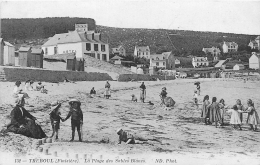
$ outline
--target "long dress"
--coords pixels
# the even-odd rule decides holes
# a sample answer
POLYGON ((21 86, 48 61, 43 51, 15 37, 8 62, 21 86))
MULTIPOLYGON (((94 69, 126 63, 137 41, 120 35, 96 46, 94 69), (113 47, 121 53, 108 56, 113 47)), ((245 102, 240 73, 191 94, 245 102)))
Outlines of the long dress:
POLYGON ((220 109, 218 103, 214 102, 209 106, 209 120, 211 123, 216 122, 221 122, 221 118, 220 109))
POLYGON ((110 84, 108 83, 106 83, 105 88, 105 95, 106 97, 110 97, 111 96, 110 89, 110 84))
POLYGON ((7 129, 8 132, 13 132, 17 134, 21 134, 26 136, 29 137, 38 139, 46 137, 46 135, 43 131, 41 127, 35 123, 35 119, 37 119, 29 113, 25 108, 18 106, 16 106, 11 112, 11 122, 12 123, 8 124, 7 129), (22 125, 25 127, 20 127, 22 125))
MULTIPOLYGON (((238 109, 239 110, 244 111, 245 109, 243 105, 242 104, 238 105, 240 104, 236 104, 236 105, 238 109)), ((243 121, 243 113, 241 113, 239 114, 241 122, 242 124, 243 121)))
POLYGON ((210 116, 207 115, 209 115, 208 111, 208 107, 210 104, 211 103, 207 100, 206 99, 203 103, 201 115, 202 118, 206 118, 210 116))
POLYGON ((247 123, 249 124, 256 125, 260 124, 260 120, 257 112, 254 107, 252 107, 252 106, 248 108, 248 112, 249 110, 248 114, 247 123))
POLYGON ((227 112, 231 113, 230 124, 235 124, 233 125, 241 124, 242 123, 240 117, 240 113, 239 112, 240 110, 229 109, 227 112))
POLYGON ((224 121, 225 110, 224 107, 225 107, 224 104, 220 103, 219 104, 220 112, 222 124, 224 121))

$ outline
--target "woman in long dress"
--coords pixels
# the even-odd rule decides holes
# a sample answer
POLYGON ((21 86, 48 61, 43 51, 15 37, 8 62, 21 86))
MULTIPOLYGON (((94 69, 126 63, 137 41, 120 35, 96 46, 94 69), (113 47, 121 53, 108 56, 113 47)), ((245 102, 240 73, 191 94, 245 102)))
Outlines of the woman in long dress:
POLYGON ((245 112, 247 112, 248 113, 247 124, 251 125, 250 126, 250 130, 256 131, 257 129, 257 125, 260 124, 260 120, 257 112, 255 109, 253 101, 250 99, 247 101, 248 107, 245 112))
MULTIPOLYGON (((236 104, 236 105, 238 109, 238 110, 243 111, 245 110, 245 108, 242 104, 240 99, 237 99, 236 104)), ((239 113, 240 119, 241 121, 241 125, 243 121, 243 113, 239 113)))
POLYGON ((23 107, 25 103, 24 98, 24 96, 19 96, 16 101, 16 106, 11 112, 11 123, 7 125, 7 131, 9 132, 13 132, 17 134, 21 134, 26 136, 29 137, 38 139, 47 137, 46 136, 41 127, 34 121, 38 120, 33 116, 23 107))
POLYGON ((145 87, 144 83, 143 81, 140 87, 140 99, 144 104, 144 101, 146 97, 146 85, 145 87))
POLYGON ((209 120, 209 116, 208 109, 210 104, 209 100, 209 96, 207 95, 206 95, 203 100, 202 110, 201 115, 202 118, 204 118, 204 121, 207 126, 209 123, 208 118, 209 120))
POLYGON ((105 95, 106 99, 110 99, 109 98, 111 95, 110 90, 110 86, 111 88, 109 81, 107 81, 105 85, 105 95))
POLYGON ((217 124, 219 127, 222 123, 221 122, 221 117, 219 105, 216 101, 217 101, 217 98, 215 97, 212 98, 212 103, 209 107, 209 119, 210 123, 214 123, 215 121, 215 125, 217 128, 217 124))

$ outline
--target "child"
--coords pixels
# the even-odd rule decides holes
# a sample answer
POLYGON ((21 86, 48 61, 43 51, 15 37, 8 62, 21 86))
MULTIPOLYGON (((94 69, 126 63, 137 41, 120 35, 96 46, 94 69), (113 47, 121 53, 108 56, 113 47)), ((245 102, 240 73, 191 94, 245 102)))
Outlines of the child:
POLYGON ((222 99, 219 101, 219 105, 221 117, 221 122, 223 125, 224 121, 224 117, 225 107, 225 103, 224 99, 222 99))
POLYGON ((195 89, 193 97, 194 101, 194 102, 198 109, 198 95, 196 90, 195 89))
POLYGON ((43 87, 41 82, 38 82, 37 86, 36 84, 36 89, 37 91, 41 91, 42 87, 43 87))
POLYGON ((165 104, 164 100, 167 96, 166 87, 163 87, 161 93, 160 92, 161 102, 162 100, 161 105, 163 105, 165 104))
POLYGON ((201 84, 197 83, 197 88, 196 86, 197 90, 198 95, 200 95, 200 85, 201 84))
POLYGON ((50 116, 51 123, 53 132, 51 136, 51 138, 53 137, 56 132, 56 139, 58 139, 58 132, 60 128, 60 120, 64 121, 64 119, 60 117, 61 112, 60 114, 59 108, 61 107, 61 103, 56 102, 57 104, 58 105, 54 104, 52 105, 50 116))
POLYGON ((43 93, 47 94, 48 92, 48 90, 43 87, 45 86, 42 86, 41 91, 41 93, 43 93))
POLYGON ((240 114, 238 114, 243 112, 240 110, 239 111, 237 105, 234 105, 233 108, 228 110, 228 112, 232 113, 231 114, 230 124, 234 126, 233 127, 235 130, 237 125, 241 131, 242 130, 241 125, 240 114))
POLYGON ((137 102, 137 99, 135 95, 133 93, 132 96, 132 100, 133 102, 137 102))
POLYGON ((76 99, 72 99, 69 101, 70 109, 70 110, 67 116, 64 120, 65 122, 71 115, 71 119, 72 135, 72 139, 69 141, 73 141, 74 140, 75 132, 75 128, 77 128, 78 135, 79 137, 79 141, 82 142, 81 130, 83 123, 83 115, 82 111, 80 107, 81 105, 80 101, 79 101, 76 99))
POLYGON ((209 97, 210 96, 206 95, 203 100, 203 104, 202 108, 201 117, 204 118, 204 121, 206 125, 210 124, 209 121, 209 115, 208 110, 209 108, 208 107, 210 106, 209 97))
POLYGON ((257 124, 260 124, 260 122, 258 114, 254 107, 254 104, 252 100, 250 99, 247 101, 248 107, 245 112, 249 113, 248 114, 247 122, 250 126, 250 130, 256 131, 257 129, 257 124))
POLYGON ((93 87, 90 92, 90 96, 91 95, 95 94, 94 95, 96 94, 95 88, 94 90, 94 87, 93 87))
POLYGON ((130 134, 125 131, 124 132, 121 128, 117 130, 117 134, 119 135, 118 144, 121 144, 122 141, 126 143, 127 144, 135 144, 135 140, 134 136, 130 134))

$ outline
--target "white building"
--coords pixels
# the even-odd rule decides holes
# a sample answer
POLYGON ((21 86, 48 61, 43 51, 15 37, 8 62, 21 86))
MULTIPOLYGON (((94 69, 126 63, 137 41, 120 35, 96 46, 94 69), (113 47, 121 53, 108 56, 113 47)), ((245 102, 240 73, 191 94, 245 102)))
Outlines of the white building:
POLYGON ((76 24, 75 27, 75 31, 69 31, 68 33, 56 34, 47 41, 42 47, 42 48, 44 52, 44 56, 59 54, 75 53, 77 58, 82 58, 87 55, 91 56, 98 59, 105 61, 109 61, 109 46, 108 44, 101 41, 101 35, 100 33, 96 33, 93 31, 88 31, 88 25, 86 24, 76 24))
POLYGON ((142 58, 143 57, 147 59, 150 59, 150 51, 149 46, 135 46, 134 55, 134 56, 142 58))
POLYGON ((205 54, 209 53, 213 56, 213 60, 215 61, 218 60, 220 53, 221 52, 219 48, 213 47, 211 48, 203 48, 202 51, 206 53, 205 54))
POLYGON ((117 55, 126 56, 126 52, 125 48, 121 45, 115 48, 112 48, 112 54, 117 55))
POLYGON ((252 55, 249 59, 249 68, 254 69, 259 69, 260 67, 260 53, 258 54, 254 52, 252 52, 252 55))
POLYGON ((176 58, 175 59, 175 65, 180 65, 180 60, 176 58))
POLYGON ((172 52, 165 52, 161 54, 156 54, 150 55, 150 67, 154 67, 161 68, 169 69, 170 70, 175 68, 175 63, 174 54, 173 56, 172 52))
POLYGON ((234 64, 233 70, 241 70, 245 69, 245 66, 242 64, 236 64, 235 66, 234 64))
POLYGON ((252 48, 250 49, 255 49, 260 50, 260 36, 258 36, 255 40, 251 41, 250 42, 248 46, 252 48))
POLYGON ((4 50, 4 65, 15 65, 15 47, 13 45, 6 41, 3 42, 5 43, 4 50))
POLYGON ((224 53, 232 52, 236 52, 238 48, 238 44, 234 42, 224 42, 222 46, 223 52, 224 53))
POLYGON ((194 68, 197 67, 204 66, 208 66, 209 65, 209 61, 208 61, 207 57, 193 57, 192 60, 192 64, 194 68))

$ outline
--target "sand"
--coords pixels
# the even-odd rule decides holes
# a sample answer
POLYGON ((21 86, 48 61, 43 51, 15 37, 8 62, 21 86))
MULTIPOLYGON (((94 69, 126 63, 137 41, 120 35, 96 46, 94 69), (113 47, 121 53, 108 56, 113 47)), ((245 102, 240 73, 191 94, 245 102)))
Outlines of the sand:
MULTIPOLYGON (((145 160, 139 164, 154 164, 157 158, 163 158, 164 163, 166 163, 166 158, 176 159, 177 163, 182 164, 192 164, 196 161, 202 164, 246 164, 244 163, 257 164, 260 162, 260 132, 251 132, 246 122, 247 113, 244 116, 242 131, 234 130, 228 124, 231 115, 226 114, 225 119, 226 126, 222 128, 215 128, 214 126, 204 125, 203 121, 200 117, 202 100, 205 95, 209 95, 211 99, 214 95, 219 101, 222 97, 227 105, 231 106, 235 104, 236 99, 242 99, 242 104, 246 105, 246 101, 250 98, 254 101, 258 114, 260 114, 260 105, 259 94, 260 88, 259 81, 247 81, 245 84, 243 80, 228 79, 199 79, 201 83, 201 94, 199 98, 200 107, 197 109, 193 102, 193 93, 195 88, 194 81, 198 81, 198 79, 178 79, 171 81, 163 81, 145 82, 147 89, 147 95, 146 102, 151 101, 155 105, 150 105, 147 103, 141 103, 139 99, 139 87, 142 82, 119 82, 115 81, 111 82, 112 96, 109 100, 103 97, 105 82, 87 82, 65 83, 56 84, 54 83, 43 83, 49 91, 48 95, 34 91, 28 92, 31 98, 27 100, 28 104, 24 107, 39 120, 44 131, 51 136, 51 129, 49 117, 50 110, 48 105, 55 100, 64 101, 61 108, 61 113, 64 118, 68 112, 68 100, 72 98, 78 98, 82 103, 82 108, 84 116, 83 137, 83 142, 79 144, 77 132, 75 138, 75 142, 69 142, 71 135, 70 119, 61 124, 60 139, 49 147, 49 151, 57 151, 61 155, 65 153, 93 154, 93 157, 99 158, 102 154, 102 159, 109 158, 118 158, 145 160), (149 141, 133 145, 117 144, 117 136, 116 131, 119 127, 131 133, 149 139, 149 141), (166 87, 169 96, 176 100, 176 105, 168 111, 163 110, 163 108, 160 104, 159 94, 162 87, 166 87), (93 86, 97 91, 97 97, 91 98, 88 94, 93 86), (132 93, 136 95, 138 99, 138 103, 130 102, 132 93)), ((23 157, 30 155, 33 156, 37 155, 32 148, 33 139, 11 133, 0 136, 0 152, 7 152, 8 156, 13 155, 23 157)), ((14 101, 10 93, 12 91, 14 83, 8 82, 0 82, 1 96, 2 105, 0 111, 0 129, 10 121, 9 117, 14 101)))

